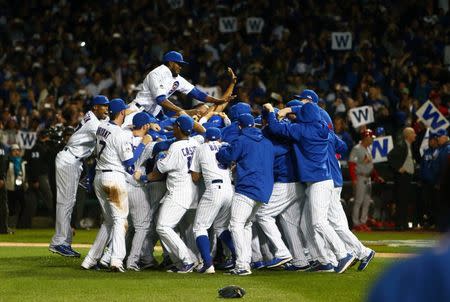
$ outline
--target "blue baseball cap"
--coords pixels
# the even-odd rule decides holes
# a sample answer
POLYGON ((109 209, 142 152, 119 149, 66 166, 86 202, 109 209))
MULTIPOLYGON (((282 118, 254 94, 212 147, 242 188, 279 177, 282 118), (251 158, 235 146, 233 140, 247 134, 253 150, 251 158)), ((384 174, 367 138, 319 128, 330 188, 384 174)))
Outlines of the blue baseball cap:
POLYGON ((262 115, 260 115, 256 117, 255 120, 255 124, 261 125, 262 123, 262 115))
POLYGON ((290 101, 286 104, 286 107, 300 106, 304 104, 299 100, 295 99, 290 101))
POLYGON ((93 107, 95 105, 108 105, 109 103, 109 101, 107 97, 103 95, 98 95, 96 96, 95 96, 92 102, 93 107))
POLYGON ((248 113, 244 113, 244 114, 239 115, 238 120, 239 124, 242 128, 253 127, 255 123, 254 117, 252 115, 248 113))
POLYGON ((129 106, 125 104, 125 103, 122 99, 118 98, 114 99, 109 102, 109 113, 111 114, 115 114, 123 110, 125 110, 129 108, 129 106))
POLYGON ((163 61, 164 63, 169 62, 174 62, 182 64, 190 64, 187 62, 185 62, 181 53, 174 51, 168 51, 163 57, 163 61))
POLYGON ((140 128, 145 125, 153 122, 149 114, 145 112, 139 112, 133 116, 132 123, 135 129, 136 128, 140 128))
POLYGON ((250 115, 251 111, 251 108, 249 104, 243 102, 239 102, 231 107, 230 110, 230 117, 232 121, 236 121, 238 118, 240 114, 249 113, 250 115))
POLYGON ((377 127, 375 131, 375 135, 377 136, 381 136, 385 134, 385 130, 384 127, 377 127))
POLYGON ((296 97, 300 99, 300 100, 305 99, 307 99, 313 102, 314 103, 318 103, 319 99, 318 95, 314 91, 309 89, 305 89, 300 95, 294 95, 294 97, 296 97))
POLYGON ((194 125, 194 121, 190 116, 186 115, 181 115, 176 119, 175 124, 179 125, 178 126, 184 133, 189 134, 191 133, 194 125))
POLYGON ((207 129, 205 135, 208 140, 213 141, 221 139, 221 132, 219 128, 215 127, 211 127, 207 129))
POLYGON ((222 117, 218 115, 213 115, 213 117, 212 115, 208 121, 208 123, 211 123, 216 125, 216 127, 220 128, 224 126, 224 121, 222 117))

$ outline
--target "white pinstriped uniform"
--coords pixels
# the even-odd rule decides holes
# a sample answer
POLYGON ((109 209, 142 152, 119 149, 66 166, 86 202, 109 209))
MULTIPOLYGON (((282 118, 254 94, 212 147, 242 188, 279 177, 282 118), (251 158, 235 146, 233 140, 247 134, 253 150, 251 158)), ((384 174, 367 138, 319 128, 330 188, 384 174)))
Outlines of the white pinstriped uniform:
POLYGON ((72 241, 72 231, 70 223, 72 213, 76 200, 76 194, 79 180, 82 170, 82 160, 90 156, 95 148, 96 139, 95 135, 100 122, 92 111, 88 111, 74 133, 70 138, 64 149, 58 153, 55 161, 56 169, 56 180, 57 196, 56 213, 55 234, 51 241, 51 245, 71 245, 72 241))
POLYGON ((110 122, 102 122, 97 131, 97 149, 98 159, 96 169, 96 175, 94 181, 94 188, 102 209, 104 221, 94 243, 82 264, 94 265, 100 258, 109 240, 111 240, 111 260, 110 265, 116 267, 121 267, 126 253, 125 240, 125 235, 127 224, 127 217, 129 212, 128 205, 128 190, 126 180, 126 173, 122 162, 133 158, 132 143, 132 133, 123 129, 115 124, 110 122))
MULTIPOLYGON (((127 267, 134 266, 138 266, 144 242, 148 236, 150 231, 151 220, 153 217, 152 208, 150 205, 150 199, 148 190, 144 184, 135 180, 132 175, 127 174, 129 209, 129 216, 128 218, 134 230, 134 234, 129 254, 127 260, 127 267)), ((150 143, 146 145, 144 150, 139 158, 135 163, 135 171, 140 170, 143 175, 146 173, 145 168, 145 164, 146 160, 152 157, 152 153, 155 143, 150 143)), ((142 137, 133 137, 133 146, 137 147, 142 140, 142 137)))
POLYGON ((200 144, 197 140, 193 138, 183 140, 179 140, 173 143, 169 149, 166 157, 157 161, 157 168, 162 173, 167 173, 167 179, 166 181, 167 191, 161 202, 156 228, 158 234, 162 243, 166 248, 174 263, 180 261, 186 264, 192 264, 194 260, 188 248, 174 229, 179 223, 189 208, 195 208, 198 200, 198 191, 189 174, 189 168, 195 149, 200 144))
MULTIPOLYGON (((327 248, 332 250, 338 260, 347 256, 347 251, 344 244, 328 221, 329 210, 333 192, 334 185, 332 179, 313 183, 309 183, 306 190, 307 200, 306 210, 307 209, 311 216, 311 220, 314 232, 314 237, 318 247, 319 257, 319 261, 326 259, 326 254, 327 248)), ((329 263, 328 261, 321 264, 329 263)))
POLYGON ((231 184, 231 175, 229 169, 221 166, 217 161, 215 155, 223 143, 216 141, 209 141, 197 147, 192 160, 190 170, 194 172, 202 173, 206 189, 199 202, 195 218, 193 231, 196 237, 204 235, 208 237, 208 230, 213 224, 216 237, 228 228, 230 218, 231 206, 231 202, 233 195, 233 188, 231 184))
POLYGON ((275 257, 282 259, 293 257, 282 239, 281 234, 276 224, 276 217, 297 200, 296 189, 296 183, 285 183, 275 182, 273 189, 272 194, 268 203, 261 206, 256 214, 256 220, 267 237, 273 245, 275 252, 275 257))
POLYGON ((350 230, 348 226, 348 221, 345 213, 341 204, 340 199, 342 187, 334 187, 332 199, 330 206, 329 220, 331 225, 335 230, 338 235, 342 240, 346 246, 348 250, 352 251, 356 258, 362 259, 370 254, 371 250, 363 245, 357 238, 350 230))
POLYGON ((301 208, 304 201, 306 197, 305 192, 305 188, 303 184, 299 183, 295 183, 295 193, 296 200, 289 205, 281 214, 279 217, 279 222, 282 229, 285 240, 293 258, 290 263, 300 267, 308 266, 308 261, 304 253, 304 246, 302 242, 300 225, 301 221, 301 208))
POLYGON ((168 99, 175 91, 179 91, 186 95, 195 87, 180 75, 173 77, 172 73, 168 67, 163 64, 149 72, 143 82, 143 90, 138 93, 134 101, 144 107, 145 111, 155 116, 161 111, 161 106, 157 104, 156 98, 164 94, 168 99))
POLYGON ((236 269, 250 270, 250 266, 252 254, 251 244, 252 238, 252 221, 254 218, 256 213, 262 204, 259 202, 255 201, 244 195, 237 193, 235 193, 233 197, 231 211, 230 229, 232 233, 233 239, 235 246, 237 258, 236 261, 236 269))
POLYGON ((142 249, 141 260, 142 263, 151 263, 154 259, 153 255, 154 249, 159 237, 156 231, 156 225, 160 204, 167 190, 165 181, 158 181, 154 182, 151 182, 146 185, 146 188, 149 193, 149 200, 152 216, 150 220, 150 230, 147 237, 144 241, 142 249))

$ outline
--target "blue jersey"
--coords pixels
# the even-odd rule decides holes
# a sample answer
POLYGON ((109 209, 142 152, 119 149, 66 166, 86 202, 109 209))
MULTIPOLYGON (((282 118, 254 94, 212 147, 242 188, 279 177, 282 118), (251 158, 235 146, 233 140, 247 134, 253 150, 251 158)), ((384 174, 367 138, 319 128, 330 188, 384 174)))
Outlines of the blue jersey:
POLYGON ((241 194, 259 202, 267 203, 271 196, 274 182, 273 177, 274 152, 272 143, 266 138, 262 134, 261 130, 256 128, 244 128, 241 135, 230 145, 222 146, 216 155, 217 160, 222 164, 229 165, 232 161, 236 161, 236 175, 235 192, 241 194))
POLYGON ((328 155, 331 173, 334 184, 334 187, 343 187, 343 181, 342 172, 340 167, 339 162, 336 157, 336 153, 341 154, 347 151, 347 147, 346 143, 339 138, 334 132, 330 132, 329 140, 328 145, 328 155))
POLYGON ((274 182, 285 183, 297 182, 298 180, 296 171, 295 157, 293 147, 289 141, 277 139, 269 133, 268 129, 264 127, 263 133, 272 143, 274 147, 274 165, 273 169, 274 175, 274 182))

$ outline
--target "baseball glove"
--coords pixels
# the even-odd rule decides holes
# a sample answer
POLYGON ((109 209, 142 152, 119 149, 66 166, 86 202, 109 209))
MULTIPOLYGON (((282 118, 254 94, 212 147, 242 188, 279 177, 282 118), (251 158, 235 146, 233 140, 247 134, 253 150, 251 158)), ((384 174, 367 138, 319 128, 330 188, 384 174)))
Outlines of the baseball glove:
POLYGON ((219 289, 218 294, 219 292, 219 297, 224 298, 241 298, 245 295, 246 291, 242 288, 238 286, 234 285, 229 285, 231 286, 222 287, 224 288, 219 289))

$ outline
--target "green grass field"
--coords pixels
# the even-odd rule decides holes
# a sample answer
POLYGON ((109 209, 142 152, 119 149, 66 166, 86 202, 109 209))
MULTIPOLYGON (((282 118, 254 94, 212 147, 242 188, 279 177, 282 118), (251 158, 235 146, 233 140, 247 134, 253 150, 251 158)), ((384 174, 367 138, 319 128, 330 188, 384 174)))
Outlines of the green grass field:
MULTIPOLYGON (((218 300, 217 289, 234 283, 243 287, 248 291, 243 301, 363 301, 371 285, 381 272, 393 261, 398 261, 398 259, 377 257, 364 272, 359 272, 353 267, 342 275, 275 271, 255 271, 251 276, 239 277, 227 276, 218 271, 215 275, 202 275, 194 273, 185 275, 168 273, 160 271, 128 272, 124 274, 117 274, 104 271, 84 271, 80 269, 81 259, 66 258, 52 254, 44 247, 18 247, 4 246, 6 242, 48 243, 53 230, 19 230, 13 235, 0 235, 0 269, 0 301, 175 301, 179 302, 196 301, 211 301, 218 300)), ((363 240, 369 241, 392 240, 433 240, 439 237, 434 233, 374 233, 357 234, 363 240)), ((415 247, 388 247, 379 242, 372 247, 378 252, 394 252, 402 253, 415 251, 415 247)), ((92 243, 97 230, 77 231, 73 243, 92 243)), ((79 249, 84 256, 89 249, 79 249)))

